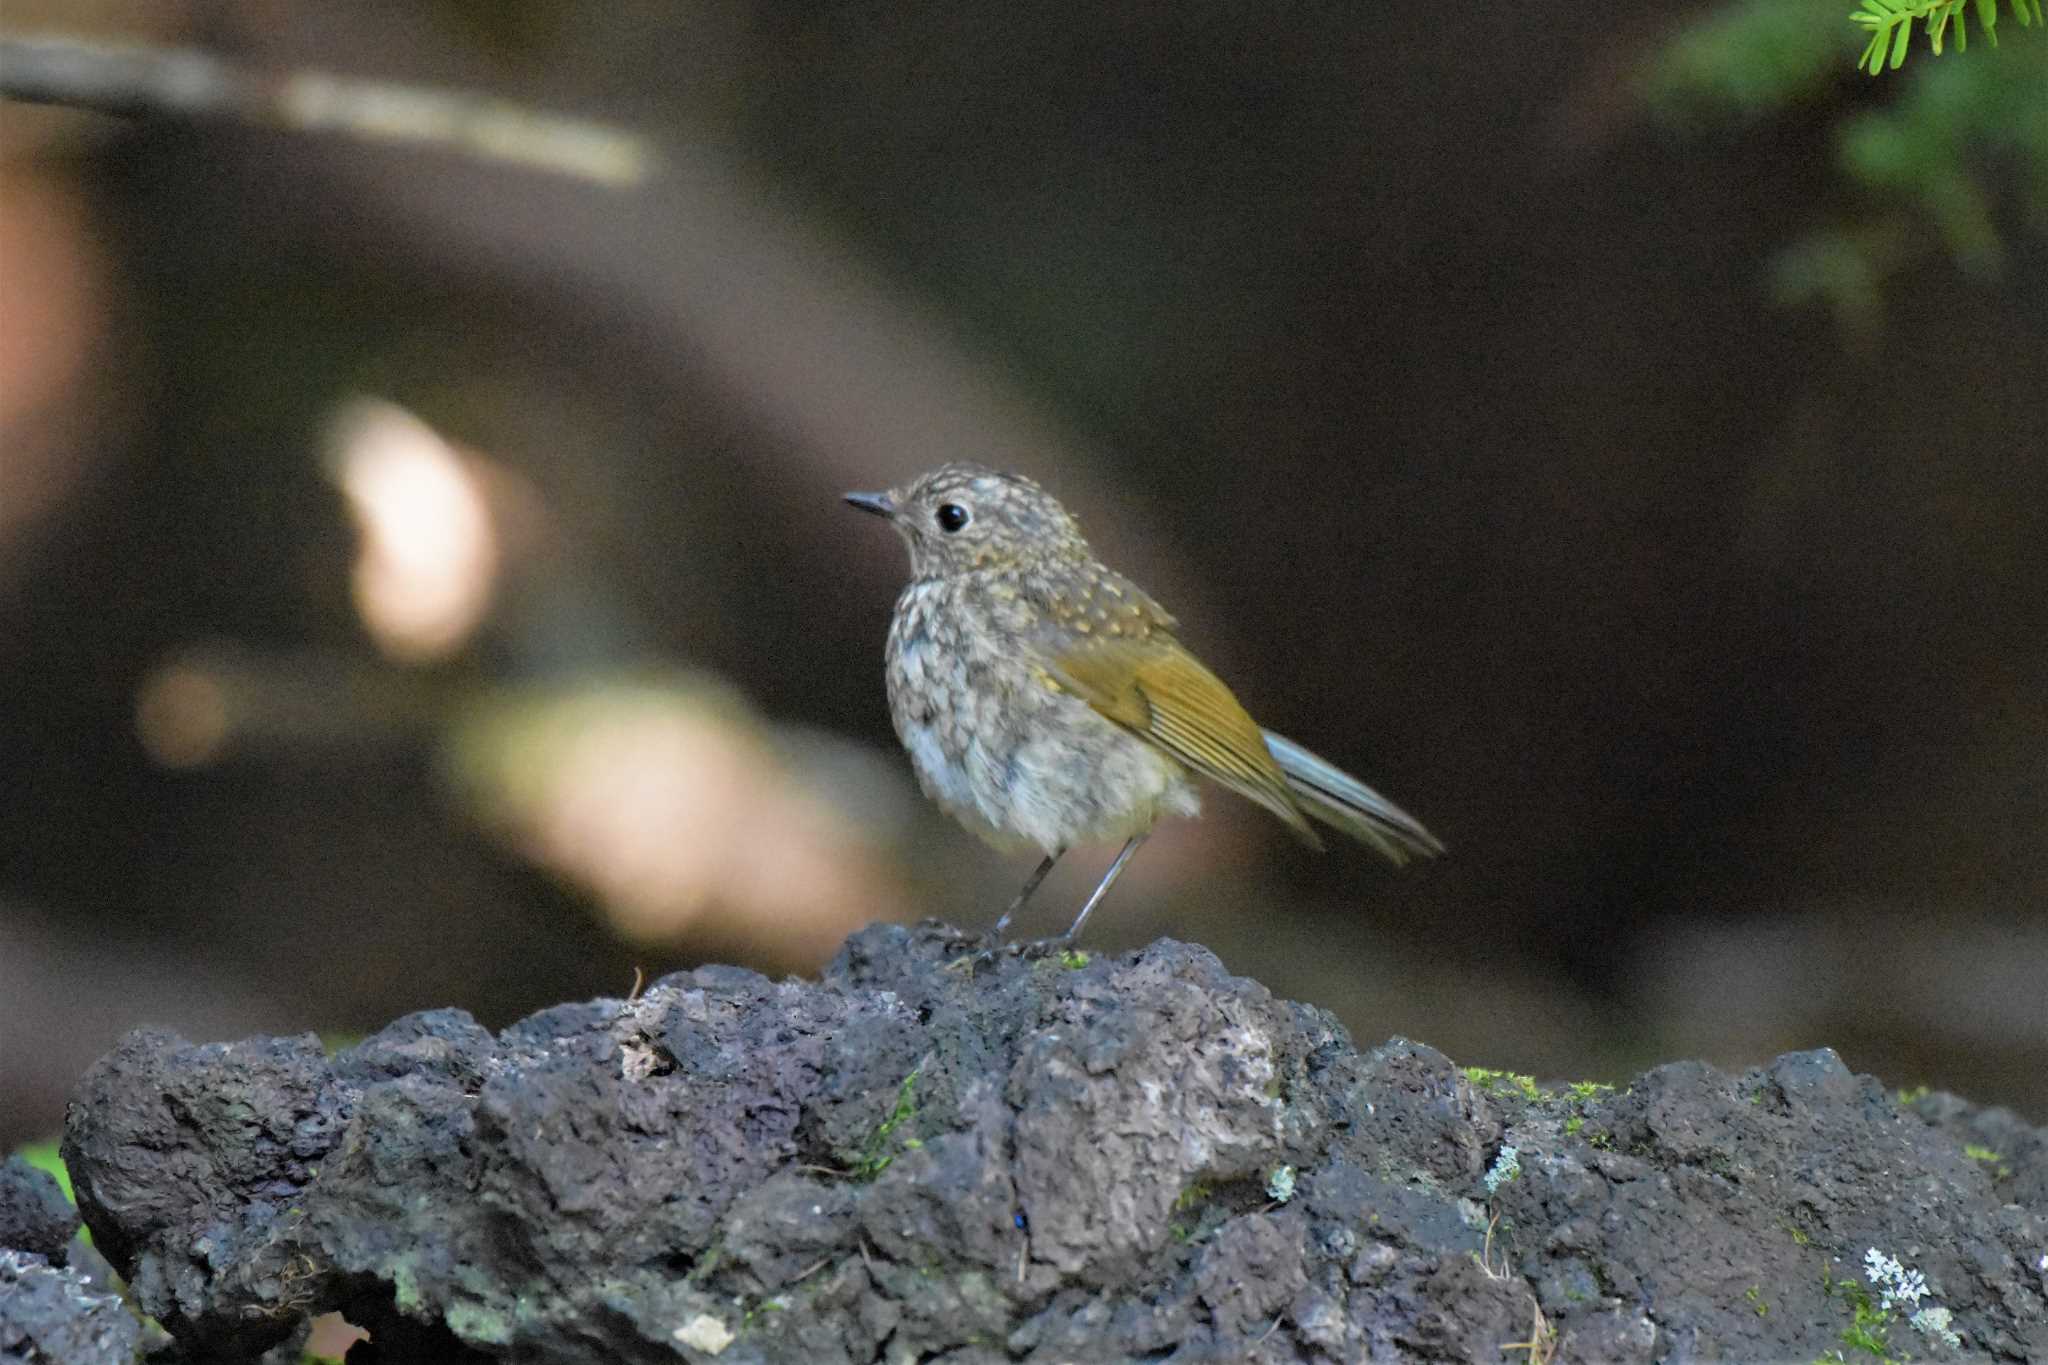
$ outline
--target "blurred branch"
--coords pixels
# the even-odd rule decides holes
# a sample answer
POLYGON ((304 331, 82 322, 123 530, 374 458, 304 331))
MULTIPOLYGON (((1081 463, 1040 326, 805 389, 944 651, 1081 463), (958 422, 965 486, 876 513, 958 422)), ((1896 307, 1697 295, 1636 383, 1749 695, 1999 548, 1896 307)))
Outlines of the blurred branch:
POLYGON ((408 143, 587 180, 615 188, 637 185, 652 175, 657 159, 646 138, 611 125, 528 108, 484 94, 351 78, 311 69, 272 74, 249 72, 202 51, 95 42, 56 36, 0 36, 0 98, 132 116, 227 120, 300 132, 333 133, 361 140, 408 143))
MULTIPOLYGON (((1882 104, 1843 99, 1836 82, 1843 68, 1839 0, 1724 0, 1687 23, 1650 58, 1644 90, 1652 106, 1672 125, 1694 131, 1715 124, 1754 124, 1815 107, 1829 120, 1837 170, 1857 193, 1850 214, 1836 224, 1816 225, 1780 252, 1773 268, 1776 294, 1788 304, 1821 301, 1831 305, 1846 341, 1868 345, 1881 331, 1883 291, 1893 278, 1945 256, 1955 269, 1980 280, 1995 276, 2014 244, 2039 240, 2048 221, 2048 103, 2040 98, 2048 68, 2048 45, 2016 43, 1960 63, 1916 62, 1882 104)), ((1883 32, 1886 58, 1902 52, 1915 22, 1922 22, 1938 53, 1948 17, 1962 24, 1961 0, 1866 0, 1859 24, 1880 10, 1899 22, 1883 32)), ((2022 23, 2037 24, 2038 0, 2006 0, 2022 23)), ((1976 19, 1986 34, 1997 11, 1993 0, 1981 0, 1976 19)))
MULTIPOLYGON (((332 231, 343 221, 360 250, 398 242, 409 256, 495 272, 510 281, 542 281, 616 320, 613 337, 651 337, 633 348, 674 357, 710 388, 726 393, 789 453, 809 465, 821 520, 840 516, 826 490, 903 478, 932 463, 932 452, 970 452, 987 463, 1056 471, 1076 506, 1107 506, 1118 499, 1095 473, 1115 466, 1017 383, 1015 372, 971 351, 951 325, 882 271, 818 210, 715 135, 625 145, 646 182, 631 195, 591 195, 588 177, 555 176, 505 184, 504 158, 450 157, 435 175, 395 174, 378 151, 391 133, 307 140, 309 154, 277 167, 274 152, 231 139, 208 149, 215 174, 261 159, 273 175, 299 177, 302 192, 265 205, 280 231, 332 231)), ((174 54, 197 68, 193 83, 253 80, 204 55, 25 40, 0 28, 0 98, 66 99, 73 107, 287 126, 276 94, 218 95, 200 111, 163 58, 174 54), (62 58, 82 67, 60 83, 49 68, 62 58), (143 99, 145 74, 167 88, 143 99), (125 81, 110 78, 123 63, 131 64, 125 81)), ((1164 580, 1173 562, 1165 535, 1138 532, 1143 514, 1129 508, 1123 518, 1134 558, 1164 580)), ((397 88, 357 81, 356 90, 397 88)), ((332 6, 346 17, 365 7, 332 6)))
MULTIPOLYGON (((1896 71, 1905 61, 1915 20, 1922 21, 1933 54, 1942 55, 1947 28, 1953 20, 1958 51, 1968 50, 1967 0, 1862 0, 1860 9, 1849 17, 1871 33, 1858 65, 1875 77, 1888 65, 1896 71)), ((1997 46, 1998 0, 1974 0, 1980 26, 1992 46, 1997 46)), ((2022 28, 2043 21, 2041 0, 2007 0, 2022 28)))

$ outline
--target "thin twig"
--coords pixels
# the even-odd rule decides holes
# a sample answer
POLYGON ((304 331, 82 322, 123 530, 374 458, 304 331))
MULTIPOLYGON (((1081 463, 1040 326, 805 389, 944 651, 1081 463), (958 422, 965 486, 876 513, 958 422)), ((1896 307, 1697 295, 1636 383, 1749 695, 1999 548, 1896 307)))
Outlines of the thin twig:
POLYGON ((1507 1259, 1505 1253, 1501 1270, 1497 1273, 1490 1262, 1495 1229, 1500 1215, 1496 1213, 1489 1217, 1482 1250, 1479 1254, 1478 1260, 1489 1279, 1500 1280, 1508 1277, 1507 1259))
POLYGON ((63 36, 0 36, 0 98, 132 116, 227 120, 300 132, 333 133, 360 140, 409 143, 623 188, 643 183, 655 170, 657 157, 645 137, 608 124, 532 109, 484 93, 382 82, 307 69, 270 74, 248 71, 200 50, 87 41, 63 36))
POLYGON ((1558 1346, 1557 1332, 1531 1294, 1532 1324, 1529 1339, 1521 1342, 1503 1343, 1501 1351, 1527 1351, 1529 1365, 1550 1365, 1558 1346))

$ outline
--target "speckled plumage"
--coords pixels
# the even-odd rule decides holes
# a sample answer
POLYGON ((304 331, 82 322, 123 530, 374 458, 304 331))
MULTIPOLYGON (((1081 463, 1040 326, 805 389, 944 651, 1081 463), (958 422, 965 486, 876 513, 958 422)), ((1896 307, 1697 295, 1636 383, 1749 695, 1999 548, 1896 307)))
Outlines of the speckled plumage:
MULTIPOLYGON (((1149 830, 1162 813, 1196 816, 1201 803, 1184 766, 1060 687, 1047 665, 1049 651, 1019 642, 1052 643, 1077 624, 1062 615, 1064 564, 991 570, 913 581, 898 598, 886 645, 886 680, 892 719, 926 794, 996 847, 1035 846, 1048 854, 1079 843, 1114 842, 1149 830)), ((1078 622, 1087 629, 1144 631, 1147 601, 1138 593, 1128 604, 1117 604, 1115 619, 1078 622)), ((1092 562, 1072 575, 1107 571, 1092 562)))
POLYGON ((1260 730, 1222 682, 1178 643, 1174 619, 1140 588, 1096 560, 1071 516, 1034 481, 970 464, 949 464, 887 494, 850 494, 847 501, 890 519, 911 549, 912 579, 896 603, 886 645, 886 681, 892 718, 925 793, 999 849, 1036 846, 1048 856, 1011 909, 1013 914, 1062 852, 1078 843, 1129 841, 1069 932, 1075 932, 1143 837, 1164 814, 1196 815, 1201 801, 1191 778, 1199 773, 1265 807, 1313 844, 1308 814, 1372 844, 1395 861, 1441 848, 1419 824, 1362 784, 1284 738, 1260 730))

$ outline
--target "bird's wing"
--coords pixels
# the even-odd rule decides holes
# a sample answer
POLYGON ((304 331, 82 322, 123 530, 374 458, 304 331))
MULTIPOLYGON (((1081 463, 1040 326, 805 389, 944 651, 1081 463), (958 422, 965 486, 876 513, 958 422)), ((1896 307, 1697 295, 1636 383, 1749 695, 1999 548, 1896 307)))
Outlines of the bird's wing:
POLYGON ((1274 813, 1307 842, 1320 848, 1320 841, 1293 798, 1259 728, 1223 682, 1165 631, 1149 622, 1110 634, 1100 625, 1074 623, 1060 630, 1044 666, 1060 688, 1083 700, 1104 717, 1152 743, 1177 760, 1274 813))

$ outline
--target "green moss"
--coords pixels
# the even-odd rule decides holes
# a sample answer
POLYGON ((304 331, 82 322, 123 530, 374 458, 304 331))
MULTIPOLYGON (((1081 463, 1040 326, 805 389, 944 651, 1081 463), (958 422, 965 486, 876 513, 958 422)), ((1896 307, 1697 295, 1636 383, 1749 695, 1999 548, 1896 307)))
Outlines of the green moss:
POLYGON ((1491 1093, 1519 1093, 1525 1100, 1536 1101, 1543 1098, 1543 1092, 1532 1076, 1477 1066, 1464 1068, 1464 1075, 1475 1088, 1491 1093))
POLYGON ((1994 1180, 2003 1180, 2012 1176, 2012 1169, 2001 1154, 1980 1144, 1970 1143, 1963 1146, 1963 1154, 1969 1159, 1987 1167, 1994 1180))
POLYGON ((1169 1221, 1169 1233, 1177 1243, 1186 1244, 1192 1239, 1200 1225, 1201 1219, 1197 1210, 1209 1201, 1213 1193, 1211 1186, 1196 1180, 1184 1187, 1171 1207, 1173 1216, 1169 1221))
POLYGON ((718 1269, 725 1255, 722 1236, 715 1240, 699 1255, 686 1276, 686 1282, 695 1285, 700 1285, 718 1269))
POLYGON ((1931 1092, 1929 1086, 1921 1085, 1915 1087, 1899 1090, 1895 1096, 1896 1103, 1902 1107, 1910 1106, 1927 1097, 1931 1092))
POLYGON ((1059 960, 1060 965, 1068 969, 1073 970, 1087 966, 1091 959, 1090 954, 1081 950, 1069 949, 1060 953, 1059 960))
POLYGON ((1853 1320, 1838 1333, 1842 1347, 1818 1359, 1823 1362, 1846 1362, 1845 1349, 1872 1358, 1884 1365, 1903 1365, 1901 1358, 1892 1356, 1889 1331, 1894 1319, 1892 1314, 1878 1307, 1872 1302, 1868 1288, 1860 1281, 1852 1278, 1837 1280, 1823 1267, 1823 1291, 1828 1297, 1842 1299, 1850 1309, 1853 1320))
POLYGON ((411 1317, 420 1317, 424 1315, 425 1303, 413 1266, 408 1260, 400 1258, 391 1266, 394 1302, 400 1311, 411 1317))
POLYGON ((1854 1321, 1842 1330, 1839 1337, 1845 1348, 1862 1352, 1890 1365, 1894 1362, 1888 1335, 1890 1316, 1870 1305, 1867 1300, 1854 1308, 1854 1321))
POLYGON ((449 1306, 445 1315, 445 1321, 450 1330, 465 1341, 501 1345, 509 1344, 512 1338, 512 1325, 502 1316, 470 1300, 459 1300, 449 1306))
POLYGON ((1574 1081, 1568 1087, 1571 1097, 1576 1101, 1582 1103, 1588 1102, 1603 1094, 1612 1093, 1616 1087, 1610 1084, 1593 1081, 1574 1081))
POLYGON ((1580 1129, 1586 1127, 1586 1116, 1582 1114, 1574 1114, 1564 1121, 1564 1136, 1569 1137, 1577 1137, 1580 1129))
POLYGON ((1762 1296, 1760 1285, 1752 1285, 1746 1291, 1744 1296, 1746 1301, 1750 1303, 1759 1318, 1767 1317, 1770 1309, 1762 1296))
MULTIPOLYGON (((856 1179, 871 1180, 880 1175, 894 1160, 894 1152, 889 1150, 894 1134, 916 1114, 914 1090, 922 1070, 922 1064, 909 1072, 900 1084, 895 1105, 873 1134, 851 1172, 856 1179)), ((905 1146, 913 1149, 921 1144, 915 1138, 906 1140, 905 1146)))

